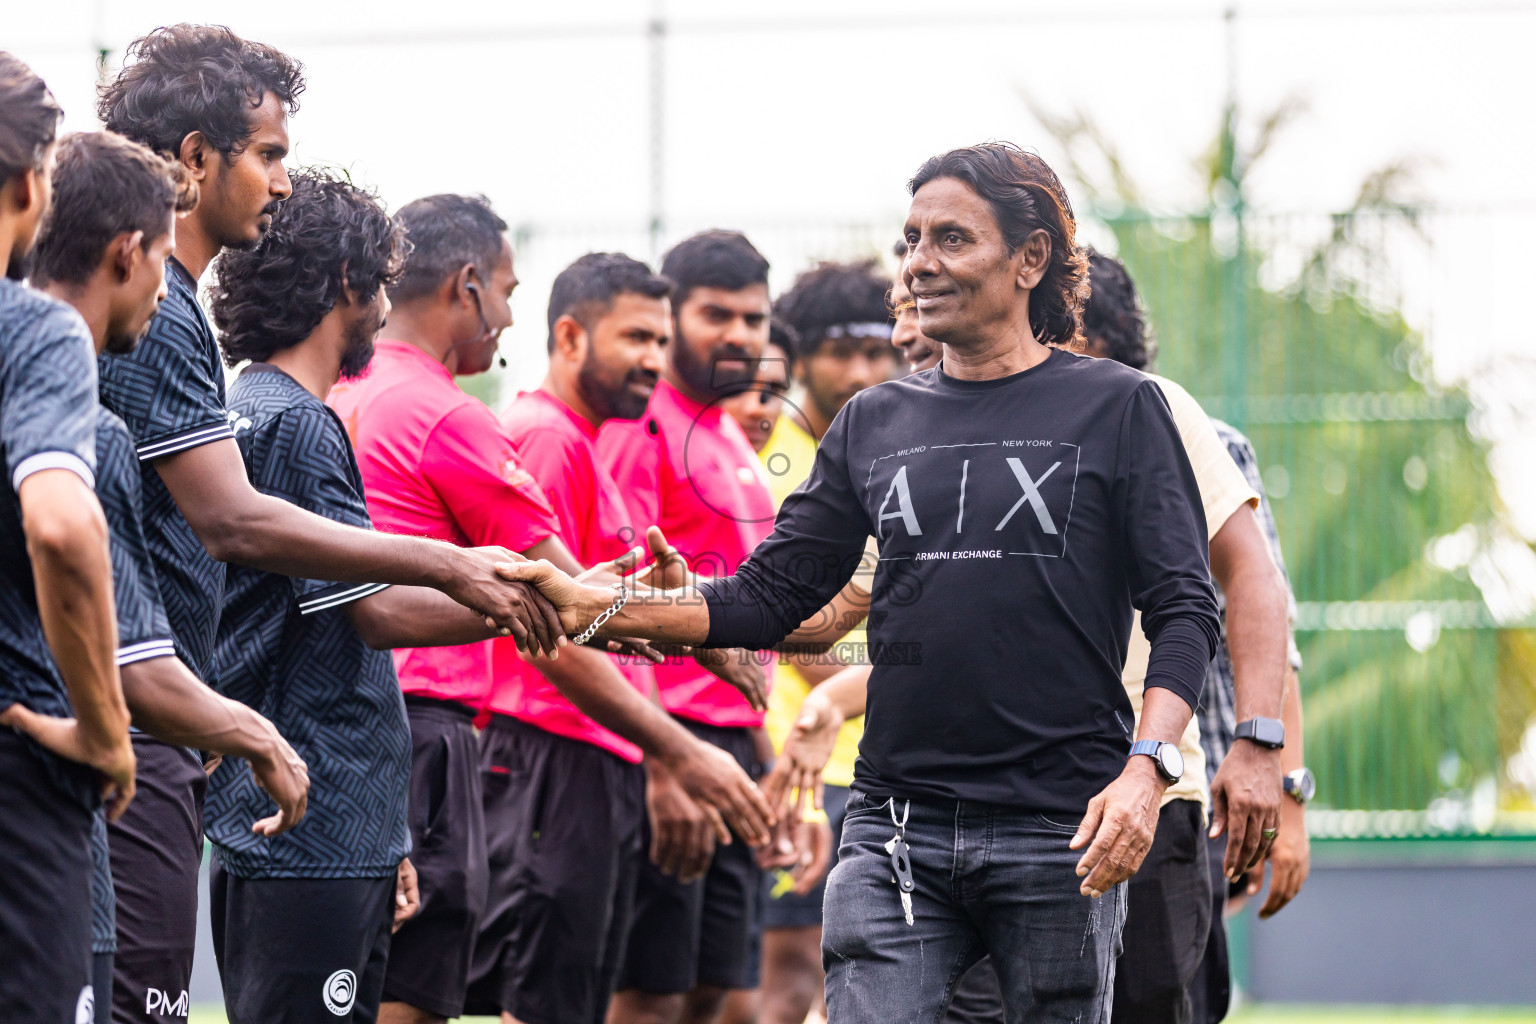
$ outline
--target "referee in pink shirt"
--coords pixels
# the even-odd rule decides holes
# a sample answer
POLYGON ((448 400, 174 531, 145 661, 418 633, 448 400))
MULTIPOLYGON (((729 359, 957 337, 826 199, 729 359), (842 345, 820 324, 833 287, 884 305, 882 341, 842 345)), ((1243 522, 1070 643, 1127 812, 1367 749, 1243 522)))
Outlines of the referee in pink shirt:
MULTIPOLYGON (((742 234, 711 230, 678 243, 665 257, 661 273, 673 282, 673 338, 664 370, 642 420, 609 422, 600 433, 599 451, 639 521, 658 525, 695 572, 727 577, 772 530, 775 509, 765 472, 750 443, 720 401, 752 379, 769 331, 768 263, 742 234)), ((728 990, 756 987, 759 869, 745 843, 716 847, 702 878, 685 884, 666 875, 654 864, 642 862, 633 924, 610 1018, 613 1024, 678 1019, 686 1004, 689 1019, 714 1019, 728 990)), ((695 735, 727 751, 749 771, 757 762, 756 737, 764 718, 737 690, 691 660, 672 658, 655 669, 662 704, 695 735)), ((669 829, 671 813, 656 809, 650 823, 654 830, 669 829)), ((695 829, 706 846, 713 839, 695 829)))
MULTIPOLYGON (((578 571, 582 569, 559 538, 559 524, 543 491, 521 464, 511 441, 487 406, 460 390, 452 378, 489 370, 501 331, 511 324, 510 296, 517 283, 506 224, 482 198, 438 194, 409 204, 395 216, 414 246, 393 297, 391 320, 366 376, 336 386, 328 398, 354 441, 373 523, 380 530, 437 538, 464 546, 498 545, 578 571)), ((409 814, 422 908, 394 937, 380 1015, 381 1024, 443 1020, 463 1013, 471 953, 488 891, 487 847, 474 716, 490 697, 492 649, 487 642, 452 648, 401 649, 393 652, 412 730, 413 756, 409 814)), ((761 837, 769 815, 746 775, 723 759, 687 755, 701 746, 668 734, 666 717, 618 677, 573 671, 557 679, 595 717, 691 770, 694 789, 755 839, 761 837)), ((566 646, 560 666, 611 665, 600 653, 566 646)))

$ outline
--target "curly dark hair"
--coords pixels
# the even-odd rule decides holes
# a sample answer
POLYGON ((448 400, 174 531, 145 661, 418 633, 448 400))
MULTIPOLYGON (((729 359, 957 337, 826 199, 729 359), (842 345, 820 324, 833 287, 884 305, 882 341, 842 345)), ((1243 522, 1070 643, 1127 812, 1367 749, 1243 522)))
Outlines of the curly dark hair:
POLYGON ((1156 357, 1156 343, 1148 326, 1135 286, 1124 264, 1114 258, 1087 247, 1085 253, 1089 266, 1090 294, 1083 308, 1083 332, 1086 340, 1102 340, 1108 358, 1140 370, 1149 369, 1156 357))
POLYGON ((184 175, 181 166, 162 157, 143 146, 110 132, 71 133, 61 142, 53 175, 53 207, 48 224, 33 248, 32 282, 39 287, 55 281, 77 284, 86 282, 95 273, 110 242, 119 235, 142 231, 144 250, 170 229, 172 213, 189 211, 197 201, 197 186, 184 175))
POLYGON ((1075 220, 1069 198, 1057 175, 1039 156, 1007 142, 991 142, 955 150, 928 159, 909 183, 909 192, 914 195, 924 185, 938 178, 950 178, 963 182, 989 203, 1010 252, 1016 251, 1034 230, 1046 231, 1052 250, 1043 278, 1029 296, 1029 321, 1037 341, 1047 345, 1073 345, 1081 335, 1081 307, 1086 295, 1088 264, 1075 243, 1075 220))
POLYGON ((97 112, 105 127, 175 159, 184 138, 194 132, 201 132, 211 145, 228 159, 240 154, 253 132, 251 115, 269 91, 293 114, 305 85, 302 64, 270 46, 242 39, 226 27, 182 24, 157 29, 129 44, 126 61, 114 80, 101 86, 97 112))
POLYGON ((7 182, 15 175, 41 166, 48 147, 54 142, 62 111, 45 82, 24 63, 9 52, 0 51, 0 184, 7 182))
POLYGON ((344 172, 310 168, 291 175, 293 192, 274 212, 270 229, 252 250, 225 250, 214 263, 218 279, 211 290, 211 309, 226 363, 232 367, 244 360, 261 361, 308 338, 341 297, 344 284, 366 302, 398 279, 409 247, 403 232, 388 216, 374 192, 353 184, 344 172))
POLYGON ((824 262, 798 276, 789 290, 782 294, 774 304, 774 313, 797 332, 799 339, 795 353, 797 360, 814 356, 824 342, 827 329, 836 325, 855 323, 886 323, 892 318, 886 299, 892 284, 879 270, 875 260, 867 260, 854 263, 824 262))

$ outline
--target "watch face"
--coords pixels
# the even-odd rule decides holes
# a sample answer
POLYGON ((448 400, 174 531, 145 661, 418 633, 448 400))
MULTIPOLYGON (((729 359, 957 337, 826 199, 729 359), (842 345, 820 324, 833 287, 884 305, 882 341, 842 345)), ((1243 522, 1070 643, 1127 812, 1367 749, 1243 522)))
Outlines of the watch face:
POLYGON ((1184 759, 1182 753, 1175 744, 1163 743, 1159 749, 1158 758, 1166 774, 1175 780, 1182 776, 1184 769, 1184 759))

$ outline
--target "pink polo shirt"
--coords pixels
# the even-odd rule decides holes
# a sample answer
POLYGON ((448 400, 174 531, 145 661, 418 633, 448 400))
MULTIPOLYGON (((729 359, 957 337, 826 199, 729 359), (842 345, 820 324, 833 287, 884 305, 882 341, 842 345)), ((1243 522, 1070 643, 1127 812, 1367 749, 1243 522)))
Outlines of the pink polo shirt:
MULTIPOLYGON (((373 527, 387 532, 428 537, 467 547, 497 545, 520 552, 559 532, 543 490, 519 462, 513 444, 485 404, 459 390, 447 368, 413 346, 381 338, 366 375, 336 384, 326 400, 343 422, 356 450, 373 527)), ((392 653, 404 693, 467 703, 477 708, 485 701, 491 682, 489 641, 455 647, 401 648, 392 653)))
MULTIPOLYGON (((645 416, 636 421, 610 421, 600 430, 598 449, 639 525, 659 525, 670 542, 686 557, 691 568, 709 576, 729 576, 772 530, 775 507, 765 471, 740 426, 717 405, 701 405, 663 380, 656 388, 645 416)), ((763 723, 763 713, 755 712, 737 690, 700 667, 690 658, 675 658, 654 669, 663 705, 676 716, 719 726, 757 726, 763 723)), ((771 683, 773 665, 765 666, 771 683)))
MULTIPOLYGON (((580 563, 587 567, 623 555, 643 539, 643 529, 637 529, 617 485, 597 458, 597 428, 550 393, 541 390, 520 394, 501 416, 502 426, 515 445, 523 466, 535 477, 553 507, 562 541, 580 563)), ((639 748, 589 719, 519 653, 510 640, 492 640, 493 685, 488 706, 493 711, 515 717, 557 735, 589 743, 634 764, 643 758, 639 748)), ((643 694, 649 695, 655 678, 650 664, 615 657, 620 672, 643 694)))

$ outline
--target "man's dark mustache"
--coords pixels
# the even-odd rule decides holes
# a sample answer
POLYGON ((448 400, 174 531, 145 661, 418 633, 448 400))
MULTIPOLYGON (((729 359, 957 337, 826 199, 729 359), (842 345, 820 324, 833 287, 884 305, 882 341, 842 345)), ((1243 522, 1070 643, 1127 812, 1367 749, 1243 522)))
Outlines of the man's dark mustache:
POLYGON ((659 382, 659 374, 655 371, 650 371, 636 368, 630 371, 626 376, 626 383, 633 384, 645 384, 653 386, 659 382))

